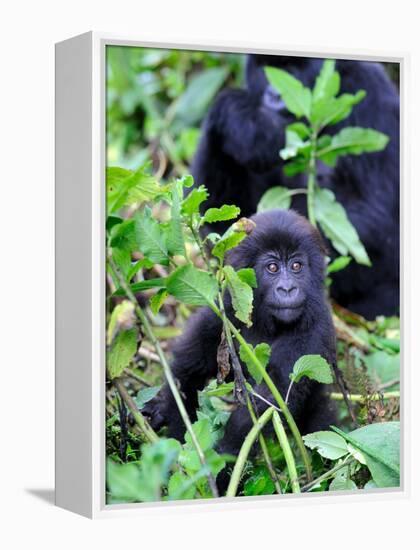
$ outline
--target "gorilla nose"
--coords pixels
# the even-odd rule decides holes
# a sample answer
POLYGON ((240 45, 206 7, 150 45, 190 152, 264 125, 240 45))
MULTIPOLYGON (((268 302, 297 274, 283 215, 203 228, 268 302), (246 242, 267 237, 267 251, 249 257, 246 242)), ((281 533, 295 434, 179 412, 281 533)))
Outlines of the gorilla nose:
POLYGON ((291 299, 295 298, 298 292, 298 288, 292 283, 284 283, 284 282, 280 285, 279 285, 277 289, 280 295, 284 298, 291 299))

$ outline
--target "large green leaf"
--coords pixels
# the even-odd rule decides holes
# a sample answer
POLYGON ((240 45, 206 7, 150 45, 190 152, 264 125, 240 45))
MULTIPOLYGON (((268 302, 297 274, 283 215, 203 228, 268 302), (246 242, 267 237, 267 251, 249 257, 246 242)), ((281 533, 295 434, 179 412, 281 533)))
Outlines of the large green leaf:
POLYGON ((186 126, 193 126, 203 118, 213 98, 223 83, 226 78, 228 73, 227 68, 223 67, 216 67, 201 71, 190 79, 189 83, 186 90, 179 99, 176 106, 175 113, 176 118, 181 119, 186 126))
POLYGON ((253 293, 252 288, 248 283, 243 281, 242 279, 231 266, 225 266, 223 270, 229 292, 231 297, 235 315, 237 318, 248 326, 251 326, 251 316, 253 308, 253 293))
POLYGON ((384 149, 389 141, 389 138, 383 133, 370 128, 346 127, 333 136, 328 146, 322 148, 316 151, 319 159, 330 166, 335 166, 338 157, 342 155, 349 155, 347 154, 359 155, 366 152, 371 152, 380 151, 384 149))
POLYGON ((330 366, 326 360, 319 355, 303 355, 295 362, 292 373, 289 374, 290 379, 295 383, 299 382, 301 378, 305 376, 309 378, 325 384, 331 384, 333 380, 330 366))
POLYGON ((223 261, 225 255, 227 251, 237 246, 247 235, 245 231, 228 231, 215 245, 212 250, 212 254, 216 257, 223 261))
POLYGON ((135 220, 136 241, 139 249, 148 259, 158 264, 167 265, 169 264, 169 259, 165 233, 156 220, 152 216, 149 208, 145 208, 142 212, 137 213, 135 220))
POLYGON ((308 119, 310 115, 311 105, 311 91, 307 88, 297 79, 285 71, 284 70, 272 67, 265 67, 265 73, 270 83, 280 94, 286 105, 287 109, 297 117, 305 116, 308 119))
POLYGON ((328 459, 333 460, 340 458, 349 453, 345 439, 336 433, 329 431, 319 431, 303 436, 304 443, 311 449, 316 449, 320 455, 328 459))
POLYGON ((181 182, 173 184, 172 193, 171 218, 169 226, 169 232, 167 238, 167 243, 168 251, 173 255, 186 256, 181 216, 181 206, 182 186, 181 182))
MULTIPOLYGON (((130 287, 131 291, 135 294, 142 291, 147 290, 154 288, 164 288, 166 284, 166 278, 152 278, 154 279, 149 279, 141 281, 140 282, 131 284, 130 287)), ((113 296, 125 296, 125 291, 123 288, 119 288, 114 292, 113 296)))
POLYGON ((128 367, 137 350, 137 331, 135 328, 119 332, 115 338, 107 355, 107 369, 110 379, 120 376, 125 368, 128 367))
POLYGON ((341 204, 336 201, 334 194, 331 190, 319 188, 315 189, 315 215, 326 237, 331 240, 333 246, 342 256, 351 255, 355 258, 358 263, 369 266, 371 265, 369 258, 365 249, 358 236, 356 230, 349 220, 345 211, 341 204))
POLYGON ((199 213, 200 206, 203 202, 207 200, 208 196, 207 189, 202 185, 199 187, 193 189, 183 201, 181 206, 181 210, 183 214, 190 217, 195 214, 199 213))
MULTIPOLYGON (((392 381, 396 381, 396 385, 392 386, 393 391, 399 388, 400 368, 400 353, 393 355, 381 350, 368 355, 364 356, 364 361, 368 370, 369 376, 373 379, 376 384, 388 383, 392 381)), ((388 386, 388 390, 392 389, 388 386)))
POLYGON ((385 422, 372 424, 360 428, 349 433, 345 433, 334 427, 333 429, 349 442, 353 446, 362 452, 373 479, 378 487, 398 487, 400 484, 400 422, 385 422))
POLYGON ((207 305, 213 303, 218 291, 218 285, 214 276, 207 272, 197 269, 192 264, 188 264, 177 269, 168 277, 166 287, 167 291, 179 300, 187 304, 194 305, 207 305))

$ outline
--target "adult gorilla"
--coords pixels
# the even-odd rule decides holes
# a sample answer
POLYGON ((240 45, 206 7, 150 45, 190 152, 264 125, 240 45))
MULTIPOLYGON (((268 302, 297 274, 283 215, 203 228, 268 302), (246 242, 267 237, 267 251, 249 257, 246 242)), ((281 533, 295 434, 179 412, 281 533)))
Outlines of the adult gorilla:
MULTIPOLYGON (((373 264, 371 268, 359 265, 354 261, 344 270, 333 275, 332 297, 342 305, 370 319, 380 314, 389 315, 398 313, 399 305, 399 99, 397 91, 380 64, 370 62, 338 60, 336 66, 341 78, 341 92, 355 93, 360 89, 366 90, 367 96, 342 123, 328 128, 327 133, 334 134, 347 125, 373 128, 383 132, 391 139, 384 151, 356 156, 340 157, 336 167, 332 169, 319 164, 319 185, 333 190, 339 202, 344 206, 351 221, 356 228, 373 264)), ((203 184, 209 189, 210 199, 206 206, 219 206, 224 203, 240 205, 242 215, 248 216, 255 212, 258 201, 268 188, 278 185, 297 188, 305 185, 304 176, 286 177, 283 173, 279 151, 284 145, 285 126, 293 120, 281 99, 269 84, 264 73, 264 65, 283 68, 299 79, 307 86, 312 87, 323 60, 299 57, 253 55, 248 58, 246 77, 247 89, 226 89, 219 94, 204 124, 202 138, 191 170, 197 184, 203 184)), ((306 203, 301 194, 294 198, 292 207, 306 216, 306 203)))

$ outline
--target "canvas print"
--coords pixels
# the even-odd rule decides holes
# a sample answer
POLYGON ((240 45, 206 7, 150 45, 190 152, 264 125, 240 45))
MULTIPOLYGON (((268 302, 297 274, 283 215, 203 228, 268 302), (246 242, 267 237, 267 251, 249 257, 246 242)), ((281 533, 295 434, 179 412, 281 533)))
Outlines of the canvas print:
POLYGON ((368 61, 118 46, 106 47, 106 289, 106 504, 259 496, 382 489, 400 486, 400 434, 399 161, 399 64, 368 61))

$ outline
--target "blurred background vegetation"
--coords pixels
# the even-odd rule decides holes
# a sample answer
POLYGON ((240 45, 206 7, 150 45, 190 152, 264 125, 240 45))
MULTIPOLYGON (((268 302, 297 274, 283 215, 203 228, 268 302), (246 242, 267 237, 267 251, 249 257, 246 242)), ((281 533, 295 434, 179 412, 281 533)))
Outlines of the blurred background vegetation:
MULTIPOLYGON (((152 160, 154 172, 159 177, 169 178, 187 173, 199 140, 201 123, 219 90, 226 86, 243 87, 246 55, 184 50, 172 50, 119 46, 107 46, 107 166, 118 166, 135 170, 147 160, 152 160)), ((385 63, 386 70, 397 85, 399 81, 399 64, 385 63)))

